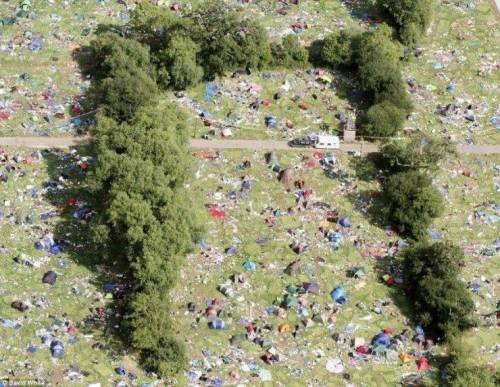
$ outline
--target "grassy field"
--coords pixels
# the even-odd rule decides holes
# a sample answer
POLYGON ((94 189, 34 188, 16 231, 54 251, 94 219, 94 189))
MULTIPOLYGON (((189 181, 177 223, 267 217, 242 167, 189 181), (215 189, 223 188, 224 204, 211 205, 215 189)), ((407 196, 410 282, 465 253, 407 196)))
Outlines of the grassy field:
MULTIPOLYGON (((346 174, 341 178, 330 178, 314 163, 303 158, 314 159, 313 154, 284 153, 278 155, 281 165, 294 169, 294 179, 304 179, 306 188, 312 190, 311 203, 326 203, 351 220, 353 228, 338 227, 344 239, 336 252, 317 230, 326 217, 326 209, 315 206, 294 214, 287 211, 295 206, 295 188, 284 186, 267 166, 264 154, 257 152, 226 152, 214 158, 215 154, 199 152, 196 156, 198 174, 191 187, 196 203, 201 207, 210 203, 225 211, 225 219, 215 219, 207 214, 207 238, 205 248, 187 257, 178 288, 172 293, 178 337, 186 342, 192 371, 207 372, 208 380, 223 379, 227 385, 259 385, 262 369, 272 372, 272 385, 323 385, 342 384, 346 372, 352 384, 361 386, 394 385, 406 374, 416 372, 415 360, 424 352, 410 341, 398 351, 410 353, 412 361, 402 365, 394 351, 388 358, 353 359, 349 355, 351 338, 360 337, 369 342, 374 334, 387 327, 393 328, 395 334, 414 327, 405 313, 407 304, 399 289, 386 286, 381 280, 388 259, 380 259, 388 253, 387 243, 398 239, 370 221, 363 212, 368 193, 378 189, 376 183, 368 183, 356 176, 355 160, 340 155, 339 168, 346 174), (269 314, 265 310, 281 301, 288 286, 310 281, 319 283, 321 293, 304 296, 302 309, 292 308, 279 315, 269 314), (258 329, 270 323, 272 329, 261 334, 281 356, 280 362, 267 366, 260 358, 266 351, 251 341, 230 345, 231 336, 245 333, 245 325, 253 322, 258 329), (208 300, 219 299, 222 319, 229 325, 224 331, 210 330, 204 313, 208 300), (278 333, 278 325, 287 324, 292 328, 315 313, 331 319, 330 323, 313 323, 294 337, 289 333, 278 333), (242 274, 243 283, 232 283, 235 295, 226 298, 217 287, 235 275, 242 274), (328 294, 338 285, 345 286, 348 302, 340 307, 328 294), (341 359, 345 368, 342 375, 328 374, 325 364, 330 359, 341 359), (292 275, 283 274, 287 265, 298 259, 303 262, 302 270, 292 275), (361 279, 351 278, 347 273, 355 266, 363 266, 367 275, 361 279), (308 246, 304 253, 296 255, 289 246, 294 239, 308 246), (269 226, 267 209, 281 210, 283 216, 275 216, 275 225, 269 226), (250 178, 251 188, 240 197, 242 176, 250 178), (256 272, 247 270, 241 265, 248 260, 256 264, 256 272), (348 344, 338 343, 332 338, 337 333, 344 334, 348 344), (197 305, 197 312, 189 313, 186 306, 192 301, 197 305), (235 255, 224 254, 229 246, 238 247, 235 255), (363 242, 360 248, 354 248, 353 241, 360 238, 363 242), (252 162, 249 169, 240 168, 245 160, 252 162), (372 310, 381 307, 380 315, 372 310)), ((21 379, 37 377, 58 385, 100 382, 106 385, 129 378, 118 376, 113 369, 122 366, 137 377, 131 384, 152 381, 135 364, 133 354, 127 353, 116 335, 120 331, 113 327, 114 303, 107 296, 103 284, 120 282, 111 268, 101 266, 85 245, 85 222, 72 218, 73 210, 64 203, 77 191, 60 183, 61 190, 42 188, 49 182, 78 170, 75 157, 45 153, 30 165, 16 164, 25 177, 11 177, 2 187, 4 193, 1 205, 0 234, 2 238, 0 282, 0 318, 21 323, 19 330, 0 325, 0 376, 21 379), (80 234, 81 245, 69 245, 62 254, 55 255, 35 249, 33 244, 47 232, 54 232, 56 238, 74 240, 70 233, 80 234), (58 360, 51 358, 49 348, 42 344, 41 337, 48 333, 64 342, 66 355, 58 360), (104 308, 108 322, 94 327, 82 324, 99 307, 104 308), (41 279, 47 270, 55 270, 60 275, 54 286, 42 284, 41 279), (32 306, 23 314, 10 308, 10 303, 18 298, 32 306), (67 208, 63 215, 41 221, 40 215, 58 208, 67 208), (14 262, 15 256, 35 263, 34 268, 14 262), (38 349, 32 354, 26 351, 31 344, 38 349), (72 324, 77 328, 76 332, 67 331, 72 324)), ((447 212, 431 228, 462 246, 468 254, 462 280, 477 282, 482 287, 474 297, 478 316, 493 312, 498 298, 496 256, 487 256, 484 248, 493 246, 498 234, 498 223, 491 223, 498 212, 494 199, 499 184, 498 157, 465 158, 445 163, 435 182, 447 198, 447 212)), ((498 354, 493 351, 497 336, 494 323, 481 317, 481 327, 469 333, 478 355, 485 362, 498 362, 498 354)), ((439 357, 444 348, 434 347, 427 355, 439 357)), ((181 385, 188 383, 189 374, 182 377, 181 385)))
MULTIPOLYGON (((351 220, 353 228, 338 228, 344 239, 336 252, 317 230, 328 214, 321 206, 294 213, 296 188, 283 186, 266 164, 263 152, 237 151, 218 154, 200 152, 195 155, 197 174, 190 186, 197 204, 207 215, 207 245, 187 257, 178 288, 172 293, 178 337, 187 344, 191 372, 181 376, 179 386, 188 384, 192 375, 207 374, 207 385, 217 385, 219 377, 227 385, 329 386, 333 385, 380 386, 396 385, 404 375, 416 372, 416 360, 423 352, 409 340, 399 351, 410 353, 411 361, 402 365, 395 352, 388 357, 361 359, 350 356, 349 339, 359 337, 369 343, 374 334, 389 326, 397 333, 406 328, 413 332, 406 301, 398 287, 387 287, 380 278, 387 270, 388 243, 399 239, 371 220, 365 211, 378 184, 356 175, 356 160, 344 155, 339 156, 340 177, 328 177, 311 154, 278 153, 281 166, 293 168, 295 179, 303 179, 312 193, 310 202, 324 202, 351 220), (266 309, 281 302, 288 286, 310 281, 319 283, 320 294, 303 296, 303 309, 292 308, 279 315, 269 314, 266 309), (230 337, 245 333, 245 325, 254 322, 257 328, 273 325, 261 334, 282 358, 277 364, 267 365, 260 358, 266 350, 248 340, 231 346, 230 337), (204 312, 210 299, 219 299, 222 319, 229 325, 226 330, 210 330, 204 312), (315 322, 296 335, 278 332, 278 325, 287 324, 293 329, 317 312, 331 322, 315 322), (331 290, 343 284, 349 301, 341 307, 330 298, 331 290), (235 296, 225 297, 217 287, 240 273, 242 282, 232 284, 235 296), (332 359, 341 359, 345 371, 339 374, 328 373, 325 363, 332 359), (304 266, 295 276, 283 273, 286 266, 299 258, 304 266), (367 275, 361 279, 353 279, 346 273, 356 266, 363 266, 367 275), (225 219, 213 219, 205 205, 214 205, 224 211, 225 219), (305 252, 297 256, 289 246, 294 239, 308 246, 305 252), (243 176, 249 177, 252 187, 240 196, 243 176), (255 272, 242 267, 247 260, 256 264, 255 272), (345 334, 346 345, 332 338, 336 334, 345 334), (191 313, 186 309, 189 302, 197 304, 197 312, 191 313), (238 249, 234 256, 224 253, 231 245, 238 249), (261 382, 268 377, 264 370, 271 372, 272 382, 261 382), (246 159, 252 164, 247 170, 241 166, 246 159), (352 242, 359 238, 363 241, 359 249, 352 242), (283 216, 270 216, 278 208, 283 216)), ((44 153, 32 155, 33 164, 18 163, 1 187, 0 224, 0 376, 20 381, 37 377, 55 385, 112 385, 125 380, 132 386, 155 382, 155 378, 140 370, 119 339, 115 319, 115 302, 108 296, 103 284, 121 282, 113 267, 103 267, 87 243, 85 222, 76 219, 66 201, 79 190, 58 180, 61 174, 79 173, 77 155, 44 153), (48 231, 58 238, 82 243, 70 244, 57 256, 33 246, 48 231), (48 333, 64 342, 65 357, 55 360, 40 338, 48 333), (40 279, 50 269, 60 274, 54 287, 43 284, 40 279), (31 306, 24 314, 9 307, 17 298, 31 306), (40 215, 65 208, 66 212, 44 219, 40 215), (100 322, 95 310, 100 307, 106 318, 100 322), (114 370, 124 366, 128 375, 120 376, 114 370), (60 181, 58 189, 44 183, 60 181), (97 325, 88 323, 96 316, 97 325)), ((125 6, 109 1, 80 1, 58 2, 32 1, 34 16, 0 28, 0 112, 8 112, 8 119, 0 118, 0 135, 74 135, 79 127, 69 123, 71 105, 89 83, 82 80, 70 52, 93 37, 98 23, 122 23, 128 19, 125 6), (42 42, 40 51, 29 51, 29 43, 42 42), (53 117, 61 106, 66 118, 53 117)), ((415 113, 406 125, 441 134, 463 144, 469 138, 478 143, 498 143, 499 134, 489 120, 498 112, 498 21, 489 1, 480 0, 472 10, 463 2, 438 3, 434 21, 421 45, 421 55, 405 62, 404 78, 414 80, 415 113), (444 117, 434 114, 437 105, 456 104, 460 113, 470 104, 475 105, 476 127, 460 114, 444 117)), ((205 84, 186 92, 182 99, 166 93, 165 100, 176 100, 191 113, 193 136, 199 137, 208 130, 196 115, 202 110, 232 125, 235 137, 287 139, 319 130, 322 124, 339 129, 335 112, 346 112, 356 99, 354 83, 343 74, 332 74, 333 85, 323 85, 306 69, 297 72, 275 71, 214 80, 220 92, 211 102, 204 99, 205 84), (265 129, 264 120, 269 114, 278 117, 278 129, 265 129), (254 110, 248 106, 257 99, 269 99, 271 105, 254 110), (287 80, 291 86, 282 99, 274 100, 274 95, 287 80), (290 120, 289 131, 280 130, 290 120)), ((446 213, 431 227, 432 233, 457 242, 467 254, 462 280, 481 285, 473 296, 481 326, 467 334, 476 351, 475 356, 488 363, 498 363, 496 323, 481 316, 493 312, 498 298, 498 255, 493 247, 499 234, 497 197, 500 186, 499 156, 462 157, 444 163, 434 182, 446 198, 446 213)), ((373 12, 365 2, 302 1, 284 16, 277 14, 278 2, 261 0, 243 6, 248 16, 260 18, 274 39, 292 32, 291 24, 299 19, 310 27, 298 35, 306 44, 340 25, 368 28, 377 24, 365 14, 373 12)), ((10 1, 0 7, 0 19, 15 15, 17 3, 10 1)), ((427 377, 435 376, 435 365, 445 348, 433 347, 429 353, 433 367, 427 377)), ((30 156, 30 151, 9 149, 10 155, 30 156)), ((184 7, 195 2, 177 1, 184 7)))
MULTIPOLYGON (((82 80, 71 54, 75 47, 86 44, 94 35, 98 24, 122 24, 128 20, 129 10, 123 5, 109 1, 79 1, 51 4, 46 1, 33 1, 34 19, 18 18, 14 25, 4 25, 0 37, 0 48, 3 54, 0 60, 0 80, 4 111, 8 112, 9 119, 0 119, 0 135, 57 135, 76 134, 83 126, 70 123, 70 105, 88 85, 88 81, 82 80), (29 44, 41 42, 41 50, 30 51, 29 44), (60 110, 65 112, 65 118, 58 118, 53 115, 60 110), (51 96, 47 101, 42 95, 51 89, 51 96)), ((421 56, 409 58, 405 65, 404 78, 412 81, 416 109, 406 126, 444 135, 457 142, 497 143, 499 139, 498 131, 491 122, 492 117, 498 114, 498 56, 496 48, 499 37, 498 19, 490 1, 482 0, 474 3, 473 9, 467 7, 467 2, 438 3, 435 20, 421 44, 421 56), (459 114, 447 117, 434 114, 438 105, 446 106, 451 103, 456 104, 459 114), (474 105, 476 122, 471 123, 462 116, 468 105, 474 105)), ((205 84, 189 91, 182 103, 193 116, 193 135, 199 136, 207 131, 196 116, 201 110, 208 111, 217 120, 233 126, 233 134, 239 138, 290 138, 312 132, 318 132, 322 124, 334 130, 339 128, 339 122, 334 116, 336 112, 346 113, 348 108, 356 107, 357 94, 355 84, 344 74, 330 74, 334 82, 330 85, 323 85, 305 70, 299 72, 283 70, 215 80, 220 93, 210 101, 203 100, 205 84), (278 129, 266 129, 264 118, 272 114, 278 118, 278 129), (287 80, 290 84, 289 91, 277 102, 272 97, 287 80), (269 99, 271 103, 268 107, 261 106, 257 112, 249 106, 257 99, 269 99), (247 92, 254 83, 263 89, 258 92, 247 92), (288 120, 293 128, 283 130, 288 120), (306 103, 307 109, 300 109, 300 103, 306 103)), ((260 19, 274 40, 292 32, 291 24, 298 22, 308 26, 297 35, 305 45, 339 27, 374 28, 380 21, 369 1, 302 1, 299 6, 290 5, 285 16, 277 12, 282 6, 275 1, 261 0, 240 6, 249 17, 260 19)), ((1 18, 15 16, 17 3, 10 1, 0 11, 1 18)), ((185 10, 199 1, 177 1, 185 10)), ((174 97, 168 93, 164 96, 169 99, 174 97)))

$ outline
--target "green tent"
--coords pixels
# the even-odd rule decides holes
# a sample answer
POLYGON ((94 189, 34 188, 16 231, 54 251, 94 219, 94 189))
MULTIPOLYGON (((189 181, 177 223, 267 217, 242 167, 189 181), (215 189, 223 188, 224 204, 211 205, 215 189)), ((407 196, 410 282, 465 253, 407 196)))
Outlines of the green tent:
POLYGON ((31 1, 29 0, 21 0, 19 4, 19 8, 23 11, 29 11, 29 9, 31 6, 31 1))
POLYGON ((288 295, 286 295, 282 303, 282 307, 289 309, 296 307, 298 304, 297 300, 294 296, 288 295))

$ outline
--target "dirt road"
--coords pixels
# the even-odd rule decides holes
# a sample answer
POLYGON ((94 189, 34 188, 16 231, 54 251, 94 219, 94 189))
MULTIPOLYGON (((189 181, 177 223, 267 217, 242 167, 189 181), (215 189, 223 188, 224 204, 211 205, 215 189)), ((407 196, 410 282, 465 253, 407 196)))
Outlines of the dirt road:
MULTIPOLYGON (((218 150, 231 149, 254 150, 294 150, 298 151, 311 150, 315 148, 290 148, 286 141, 266 140, 223 140, 219 139, 209 140, 193 139, 189 142, 191 147, 197 149, 218 150)), ((89 137, 0 137, 0 146, 5 146, 22 147, 38 149, 51 148, 66 148, 81 145, 89 141, 89 137)), ((459 153, 478 154, 500 154, 500 145, 460 145, 458 148, 459 153)), ((378 151, 378 145, 369 143, 355 143, 353 144, 341 144, 340 151, 359 151, 363 153, 372 153, 378 151)))

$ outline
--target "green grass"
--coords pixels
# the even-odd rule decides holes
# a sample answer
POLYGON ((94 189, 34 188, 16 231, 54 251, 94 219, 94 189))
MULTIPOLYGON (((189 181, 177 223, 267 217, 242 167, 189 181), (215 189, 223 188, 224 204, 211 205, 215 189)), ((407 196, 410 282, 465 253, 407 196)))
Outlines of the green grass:
MULTIPOLYGON (((341 376, 328 374, 324 366, 329 358, 342 358, 353 383, 368 386, 397 384, 403 374, 417 370, 414 361, 402 366, 399 361, 374 361, 349 367, 347 352, 331 338, 333 333, 344 332, 348 324, 356 328, 353 334, 368 340, 383 328, 392 327, 396 333, 413 326, 403 312, 408 306, 400 291, 381 284, 376 259, 362 256, 347 240, 335 253, 317 233, 318 225, 325 217, 324 211, 312 210, 289 216, 286 209, 294 205, 293 189, 289 192, 268 169, 261 152, 223 152, 219 163, 197 158, 201 177, 191 183, 191 188, 196 202, 200 207, 207 203, 225 204, 227 216, 224 222, 207 218, 208 242, 212 249, 208 258, 197 252, 187 257, 178 287, 172 292, 177 337, 185 341, 193 366, 203 359, 202 350, 210 351, 208 361, 215 366, 210 375, 237 383, 227 376, 233 369, 251 384, 259 384, 259 379, 242 370, 235 357, 238 352, 246 364, 254 363, 273 372, 273 385, 303 385, 314 379, 342 384, 341 376), (338 307, 334 329, 317 324, 303 331, 297 338, 276 332, 280 323, 299 324, 301 319, 293 309, 282 316, 267 315, 264 309, 283 297, 286 286, 315 280, 321 287, 320 294, 307 296, 307 304, 317 303, 323 313, 331 314, 326 308, 338 307), (229 345, 232 334, 244 333, 243 321, 273 324, 274 330, 264 335, 285 359, 270 367, 258 359, 265 351, 252 342, 244 342, 240 350, 229 345), (219 297, 229 330, 209 331, 206 317, 186 314, 187 302, 195 302, 203 312, 206 300, 219 297), (308 268, 296 277, 282 273, 289 263, 299 258, 289 247, 291 240, 288 229, 304 232, 301 238, 310 248, 300 256, 308 268), (234 273, 242 273, 248 281, 248 286, 236 286, 234 298, 225 298, 216 288, 234 273), (240 177, 249 175, 253 183, 248 197, 236 204, 228 202, 227 191, 239 191, 240 177), (328 295, 339 283, 344 285, 349 299, 346 305, 337 307, 328 295), (261 212, 268 206, 281 209, 285 213, 272 228, 267 225, 261 212), (367 276, 361 280, 350 279, 345 272, 356 265, 364 265, 367 276), (226 248, 236 243, 240 246, 237 256, 224 258, 221 265, 216 261, 226 248), (391 301, 380 316, 369 311, 382 298, 391 301), (256 272, 245 271, 241 265, 248 259, 254 261, 258 268, 256 272), (247 158, 253 166, 248 171, 237 168, 247 158), (234 358, 231 364, 218 364, 222 355, 234 358), (267 237, 268 243, 261 248, 254 240, 267 237), (361 301, 368 309, 362 310, 356 306, 361 301), (325 262, 318 262, 317 256, 322 256, 325 262), (325 355, 318 358, 318 350, 325 355), (214 194, 219 187, 220 196, 214 194)), ((99 271, 95 260, 89 260, 86 247, 54 256, 34 249, 34 243, 45 231, 62 232, 63 218, 40 221, 39 214, 55 207, 43 194, 35 199, 23 193, 34 187, 38 188, 54 174, 55 160, 44 159, 24 168, 26 175, 2 185, 5 198, 11 201, 10 208, 22 220, 28 212, 35 215, 33 225, 0 220, 0 234, 4 248, 1 255, 0 286, 1 317, 21 320, 24 326, 14 334, 11 329, 0 327, 0 348, 1 370, 15 370, 17 380, 37 376, 54 383, 61 382, 65 370, 73 363, 89 374, 76 385, 94 382, 109 383, 120 380, 113 370, 125 362, 134 365, 134 355, 128 353, 116 335, 104 335, 105 328, 77 330, 78 343, 67 344, 68 335, 60 332, 66 347, 66 357, 56 361, 50 358, 49 350, 41 346, 36 330, 53 328, 56 318, 76 324, 90 314, 89 308, 100 306, 112 308, 110 301, 94 301, 96 292, 103 292, 102 284, 115 281, 109 267, 99 271), (14 299, 26 300, 42 294, 48 299, 48 308, 33 307, 23 314, 9 307, 14 299), (48 256, 48 260, 39 268, 25 268, 13 262, 12 258, 21 254, 37 259, 48 256), (41 284, 42 274, 51 268, 62 274, 54 287, 41 284), (39 351, 32 355, 25 352, 29 344, 38 345, 39 351), (66 270, 58 266, 61 257, 71 262, 66 270), (98 342, 104 346, 99 352, 91 347, 98 342), (33 366, 31 372, 22 365, 25 360, 33 366), (76 286, 81 291, 76 295, 70 290, 76 286)), ((481 157, 481 166, 471 157, 463 158, 461 167, 457 162, 447 161, 436 178, 436 186, 446 187, 447 211, 433 226, 461 246, 474 245, 479 249, 491 245, 498 234, 498 224, 486 225, 483 221, 466 228, 464 222, 477 205, 487 216, 494 212, 489 206, 496 192, 498 156, 481 157), (459 170, 471 170, 476 176, 453 175, 459 170)), ((358 180, 346 155, 339 156, 342 168, 348 172, 357 193, 350 195, 343 191, 344 183, 326 177, 320 168, 304 169, 301 157, 295 153, 279 153, 281 166, 295 168, 296 178, 302 178, 313 191, 313 201, 324 201, 352 219, 352 233, 363 237, 366 244, 378 244, 397 239, 386 235, 381 228, 371 223, 353 207, 359 192, 379 189, 376 183, 358 180)), ((483 257, 473 253, 467 255, 463 281, 476 281, 482 284, 480 295, 474 295, 479 315, 493 312, 498 294, 493 285, 498 275, 494 257, 483 257), (492 281, 489 286, 483 279, 492 281)), ((484 319, 481 327, 467 334, 482 361, 495 362, 495 355, 490 351, 496 337, 495 328, 484 325, 484 319)), ((84 233, 83 224, 78 223, 67 231, 84 233)), ((142 371, 136 370, 139 382, 150 380, 142 371)), ((439 355, 445 349, 437 347, 432 352, 439 355)), ((2 207, 2 212, 7 215, 10 210, 2 207)), ((180 384, 188 383, 183 375, 180 384)))

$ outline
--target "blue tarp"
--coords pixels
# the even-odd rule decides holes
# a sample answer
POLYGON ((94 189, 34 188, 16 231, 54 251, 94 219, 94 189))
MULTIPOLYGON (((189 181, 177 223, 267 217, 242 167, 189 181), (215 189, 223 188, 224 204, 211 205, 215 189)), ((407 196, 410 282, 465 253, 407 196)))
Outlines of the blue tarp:
POLYGON ((217 86, 216 85, 212 83, 208 83, 206 86, 205 92, 204 95, 205 100, 208 101, 212 99, 217 94, 219 90, 217 86))
POLYGON ((345 292, 342 286, 339 286, 332 290, 332 291, 330 294, 333 300, 339 304, 343 305, 344 304, 345 304, 347 300, 345 296, 345 292))

